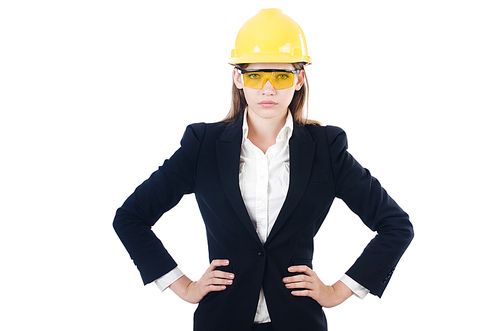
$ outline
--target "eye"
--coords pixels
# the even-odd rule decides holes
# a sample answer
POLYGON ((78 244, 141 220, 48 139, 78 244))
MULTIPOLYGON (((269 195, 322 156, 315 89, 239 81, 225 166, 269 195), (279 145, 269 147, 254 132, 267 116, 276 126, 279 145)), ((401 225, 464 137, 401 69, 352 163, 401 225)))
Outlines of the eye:
POLYGON ((256 79, 260 78, 260 75, 256 73, 252 73, 248 74, 248 77, 251 79, 256 79))
POLYGON ((289 78, 289 75, 285 73, 281 73, 277 75, 277 78, 281 80, 285 80, 289 78))

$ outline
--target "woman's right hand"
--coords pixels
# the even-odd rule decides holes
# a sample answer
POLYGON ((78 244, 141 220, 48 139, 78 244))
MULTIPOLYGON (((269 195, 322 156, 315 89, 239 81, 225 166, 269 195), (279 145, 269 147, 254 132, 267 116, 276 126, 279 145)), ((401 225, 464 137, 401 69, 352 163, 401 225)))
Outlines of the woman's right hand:
POLYGON ((184 300, 190 303, 199 303, 209 292, 216 291, 221 291, 225 290, 227 286, 233 284, 234 274, 225 272, 218 270, 214 270, 219 266, 225 266, 229 265, 229 260, 213 260, 209 267, 198 281, 191 281, 185 274, 169 286, 171 290, 184 300))

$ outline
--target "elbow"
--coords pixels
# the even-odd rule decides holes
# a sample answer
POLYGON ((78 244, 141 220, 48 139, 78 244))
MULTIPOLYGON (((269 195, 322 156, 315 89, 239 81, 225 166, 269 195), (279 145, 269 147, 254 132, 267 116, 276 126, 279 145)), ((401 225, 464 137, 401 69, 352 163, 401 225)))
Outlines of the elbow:
POLYGON ((408 213, 404 213, 395 224, 397 224, 394 229, 397 229, 398 236, 401 243, 403 245, 406 247, 411 243, 414 237, 414 229, 413 225, 410 221, 408 213))
POLYGON ((391 225, 378 230, 378 234, 383 236, 387 236, 388 240, 394 244, 394 245, 399 247, 404 250, 409 246, 412 241, 414 237, 414 229, 412 223, 406 218, 393 223, 391 225))
POLYGON ((405 243, 407 248, 409 245, 412 241, 414 237, 414 229, 412 223, 408 220, 407 219, 407 223, 405 226, 400 232, 401 241, 405 243))
POLYGON ((120 235, 121 231, 123 228, 123 223, 124 218, 122 216, 120 212, 120 209, 118 209, 113 220, 112 225, 115 232, 119 237, 120 235))
POLYGON ((118 233, 119 223, 116 216, 115 216, 114 220, 113 218, 112 226, 115 232, 118 233))
POLYGON ((121 225, 119 219, 115 216, 114 220, 113 218, 112 226, 115 232, 119 237, 120 235, 120 231, 121 225))
POLYGON ((411 231, 410 229, 411 234, 409 238, 409 242, 411 242, 413 240, 414 236, 414 230, 412 225, 411 227, 411 231))

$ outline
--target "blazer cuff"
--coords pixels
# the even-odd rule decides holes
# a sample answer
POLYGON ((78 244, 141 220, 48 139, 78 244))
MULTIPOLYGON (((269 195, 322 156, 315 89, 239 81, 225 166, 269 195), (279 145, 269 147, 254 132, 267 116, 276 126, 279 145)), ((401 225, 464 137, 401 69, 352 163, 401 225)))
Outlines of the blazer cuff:
POLYGON ((365 297, 370 291, 355 281, 350 277, 348 275, 344 275, 340 280, 341 281, 354 292, 354 295, 361 299, 364 299, 365 297))
POLYGON ((171 284, 184 275, 182 271, 178 267, 173 268, 171 271, 159 278, 155 280, 156 285, 157 285, 160 290, 163 291, 168 288, 171 284))

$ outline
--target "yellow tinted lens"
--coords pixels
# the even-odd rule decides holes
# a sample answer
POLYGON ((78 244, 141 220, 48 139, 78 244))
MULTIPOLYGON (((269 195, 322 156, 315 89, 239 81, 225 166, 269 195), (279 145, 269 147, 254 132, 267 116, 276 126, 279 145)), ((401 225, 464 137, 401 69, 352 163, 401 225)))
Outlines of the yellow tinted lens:
POLYGON ((274 85, 276 89, 283 89, 292 87, 294 82, 294 75, 293 73, 285 72, 273 72, 273 77, 274 85))
POLYGON ((243 82, 246 87, 257 89, 262 89, 267 81, 270 80, 272 85, 276 89, 283 89, 292 87, 294 82, 294 74, 289 72, 262 72, 248 72, 243 74, 243 82))
POLYGON ((257 89, 261 89, 264 85, 267 80, 267 78, 271 78, 271 73, 261 72, 251 72, 247 73, 243 73, 243 81, 245 86, 251 88, 257 89))

